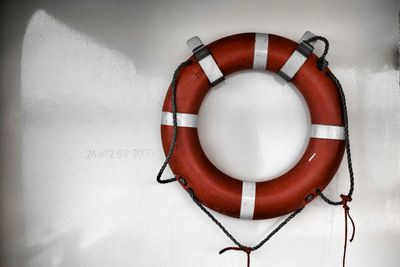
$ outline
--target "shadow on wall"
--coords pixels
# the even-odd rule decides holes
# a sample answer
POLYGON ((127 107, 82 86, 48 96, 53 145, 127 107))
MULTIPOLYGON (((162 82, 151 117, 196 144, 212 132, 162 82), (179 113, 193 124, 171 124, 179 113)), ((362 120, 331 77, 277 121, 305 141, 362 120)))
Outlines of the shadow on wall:
POLYGON ((0 44, 0 60, 1 64, 0 73, 1 76, 0 81, 1 86, 0 95, 0 143, 0 249, 0 266, 26 266, 26 262, 23 253, 20 249, 25 243, 25 228, 26 222, 24 218, 24 206, 22 172, 22 140, 21 107, 21 83, 20 76, 21 72, 22 42, 25 33, 26 27, 31 17, 37 9, 38 4, 33 1, 26 3, 19 1, 1 1, 0 8, 0 23, 1 27, 0 44))
MULTIPOLYGON (((145 44, 142 40, 147 39, 146 43, 152 43, 153 47, 146 50, 159 50, 159 40, 166 40, 177 45, 178 51, 185 48, 185 40, 174 38, 174 30, 166 31, 165 36, 152 36, 151 28, 157 27, 165 20, 169 19, 174 21, 172 25, 181 23, 179 17, 170 18, 168 11, 163 12, 163 17, 156 19, 159 14, 156 7, 159 3, 151 1, 118 2, 111 4, 106 1, 27 1, 23 3, 18 1, 2 1, 0 9, 1 15, 0 55, 1 68, 0 112, 1 116, 0 177, 0 266, 27 266, 30 259, 48 247, 57 247, 58 242, 57 238, 44 245, 33 245, 27 252, 20 249, 26 246, 26 226, 30 223, 24 219, 24 186, 22 168, 22 162, 21 85, 21 76, 22 42, 30 19, 38 10, 42 10, 51 16, 80 32, 87 34, 96 41, 114 49, 142 64, 140 67, 151 66, 157 56, 141 54, 141 47, 145 44), (126 40, 135 40, 135 43, 130 43, 126 40), (129 36, 129 38, 119 38, 122 36, 129 36)), ((399 51, 393 45, 392 39, 379 35, 379 39, 387 45, 382 47, 387 48, 391 62, 398 68, 398 56, 392 56, 399 51)), ((67 240, 67 247, 71 250, 64 253, 75 254, 80 236, 79 230, 72 228, 67 240)), ((187 27, 188 36, 200 29, 201 19, 191 10, 198 21, 193 21, 191 27, 187 27)), ((388 4, 377 11, 384 15, 397 3, 388 4)), ((387 24, 379 22, 373 27, 380 27, 384 28, 387 24)), ((215 8, 224 8, 224 4, 218 3, 215 8)), ((358 57, 357 51, 349 51, 358 57)), ((355 64, 363 64, 362 59, 361 63, 355 60, 355 64)), ((368 43, 368 40, 359 40, 363 42, 368 43)), ((25 173, 25 177, 29 177, 29 173, 25 173)), ((244 30, 244 26, 237 31, 244 30)), ((348 32, 355 32, 354 28, 348 32)), ((384 58, 381 62, 387 63, 384 58)))
MULTIPOLYGON (((186 47, 185 40, 181 39, 182 35, 188 38, 194 35, 210 34, 209 40, 217 39, 224 35, 228 35, 239 32, 256 31, 276 33, 284 31, 289 38, 296 39, 300 34, 297 27, 292 27, 285 23, 288 19, 280 15, 283 13, 302 22, 308 20, 302 17, 310 11, 309 6, 315 8, 314 16, 316 21, 323 21, 312 25, 312 30, 321 35, 327 27, 342 28, 348 27, 346 31, 335 33, 336 40, 331 43, 335 51, 341 51, 341 54, 330 53, 330 58, 335 60, 335 66, 347 65, 380 69, 389 61, 393 61, 394 56, 397 52, 397 47, 393 46, 397 37, 389 31, 379 30, 390 27, 396 22, 391 20, 387 15, 398 11, 399 5, 397 0, 377 1, 349 1, 331 2, 322 4, 318 1, 309 0, 307 5, 290 1, 279 1, 275 3, 271 1, 256 5, 252 4, 245 5, 240 1, 227 2, 221 1, 213 3, 212 8, 202 4, 197 8, 193 8, 193 2, 171 1, 116 1, 111 4, 107 1, 73 1, 40 1, 35 5, 53 17, 80 32, 87 34, 96 41, 124 54, 135 62, 139 62, 139 67, 154 67, 154 60, 161 62, 171 62, 171 54, 161 52, 160 43, 167 41, 180 51, 185 51, 186 47), (275 21, 275 25, 261 25, 257 19, 244 22, 239 20, 231 21, 228 16, 217 16, 223 12, 227 14, 249 16, 256 17, 262 14, 270 18, 266 21, 275 21), (348 39, 368 49, 370 53, 366 55, 361 51, 349 50, 347 46, 348 39), (178 16, 171 15, 184 10, 185 16, 194 18, 186 23, 186 27, 182 27, 182 19, 178 16), (212 30, 203 23, 205 11, 209 14, 207 19, 215 24, 212 30), (166 33, 154 35, 154 29, 167 27, 166 33), (143 48, 146 44, 146 51, 153 51, 153 54, 143 54, 143 48), (335 21, 335 25, 326 25, 324 21, 335 21), (375 31, 375 36, 366 33, 375 31), (340 21, 335 17, 341 13, 340 21), (371 15, 376 19, 366 19, 371 15), (371 66, 371 58, 375 66, 371 66), (131 42, 126 40, 136 40, 131 42)), ((174 58, 174 64, 180 60, 174 58)), ((399 62, 390 62, 397 66, 399 62)))

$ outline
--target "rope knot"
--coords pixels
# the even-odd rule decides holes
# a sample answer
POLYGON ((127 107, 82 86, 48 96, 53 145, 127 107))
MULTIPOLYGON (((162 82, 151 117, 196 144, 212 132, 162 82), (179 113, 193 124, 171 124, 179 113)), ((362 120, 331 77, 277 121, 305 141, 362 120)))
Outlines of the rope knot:
POLYGON ((252 248, 250 247, 245 247, 243 248, 242 248, 244 252, 247 252, 245 253, 250 254, 252 252, 252 248))
POLYGON ((341 194, 340 197, 342 198, 342 202, 343 208, 347 211, 351 210, 350 209, 347 203, 352 201, 352 200, 351 196, 347 195, 345 195, 341 194))
POLYGON ((321 71, 325 70, 328 66, 329 64, 327 60, 323 57, 322 57, 318 59, 317 62, 317 66, 320 71, 321 71))

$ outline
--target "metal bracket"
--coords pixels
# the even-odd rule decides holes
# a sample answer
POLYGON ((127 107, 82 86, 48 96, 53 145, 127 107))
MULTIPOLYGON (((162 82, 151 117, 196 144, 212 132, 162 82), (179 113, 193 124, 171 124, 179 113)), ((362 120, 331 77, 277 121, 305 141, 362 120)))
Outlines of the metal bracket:
POLYGON ((303 34, 303 35, 298 46, 294 52, 279 71, 278 73, 284 80, 288 82, 293 79, 293 78, 314 50, 313 43, 314 45, 315 41, 309 43, 305 42, 307 40, 316 35, 308 31, 303 34))
POLYGON ((224 80, 224 76, 221 71, 214 59, 207 48, 202 42, 200 38, 195 36, 186 41, 188 46, 192 51, 195 57, 198 61, 200 65, 207 77, 211 85, 212 86, 216 85, 224 80))

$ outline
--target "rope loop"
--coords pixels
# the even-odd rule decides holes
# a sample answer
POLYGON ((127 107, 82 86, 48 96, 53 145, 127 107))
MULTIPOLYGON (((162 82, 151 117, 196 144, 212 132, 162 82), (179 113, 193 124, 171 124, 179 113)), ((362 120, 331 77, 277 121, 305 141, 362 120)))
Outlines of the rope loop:
MULTIPOLYGON (((349 132, 349 127, 347 109, 346 98, 341 83, 333 73, 327 70, 326 74, 335 84, 339 92, 341 102, 342 106, 344 125, 345 138, 346 154, 348 166, 349 175, 350 179, 350 188, 348 194, 345 196, 351 199, 354 189, 354 174, 352 164, 351 152, 349 132)), ((325 37, 319 36, 315 36, 303 41, 311 45, 311 42, 313 42, 318 40, 324 42, 324 50, 322 54, 316 63, 317 67, 320 71, 325 71, 329 64, 326 58, 329 51, 329 41, 325 37)), ((331 205, 342 205, 345 200, 339 201, 335 201, 331 200, 324 195, 320 190, 317 190, 317 194, 327 203, 331 205)), ((347 200, 346 203, 350 201, 347 200)))
POLYGON ((312 46, 312 44, 311 43, 318 40, 323 42, 324 44, 324 50, 321 56, 317 61, 317 66, 320 71, 324 71, 328 66, 329 64, 327 60, 325 58, 328 53, 329 49, 329 44, 328 40, 324 37, 320 36, 316 36, 309 38, 310 39, 303 41, 305 42, 309 45, 312 46))
POLYGON ((172 89, 171 87, 172 92, 171 97, 171 104, 173 119, 173 133, 171 143, 166 157, 164 162, 161 167, 157 175, 156 179, 158 183, 164 184, 176 181, 176 177, 171 178, 162 180, 161 177, 163 173, 173 154, 175 148, 177 135, 177 117, 176 112, 177 114, 176 101, 176 86, 178 77, 182 69, 193 62, 189 59, 178 66, 173 75, 173 78, 171 84, 172 89))
POLYGON ((223 226, 221 222, 217 220, 213 214, 207 209, 205 207, 197 198, 192 188, 188 188, 188 193, 196 205, 216 224, 223 232, 237 247, 228 247, 223 249, 218 253, 221 254, 226 251, 231 250, 239 250, 243 251, 248 255, 247 262, 247 266, 250 267, 250 253, 260 248, 261 247, 290 221, 299 213, 304 209, 302 208, 297 210, 292 213, 274 229, 261 241, 256 245, 252 247, 244 246, 223 226))

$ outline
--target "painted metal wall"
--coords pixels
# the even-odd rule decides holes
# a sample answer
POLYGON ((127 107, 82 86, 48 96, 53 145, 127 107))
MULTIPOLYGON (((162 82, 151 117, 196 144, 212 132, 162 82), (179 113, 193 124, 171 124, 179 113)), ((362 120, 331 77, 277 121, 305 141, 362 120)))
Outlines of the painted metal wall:
MULTIPOLYGON (((348 100, 356 189, 350 210, 358 226, 355 241, 349 247, 348 266, 376 266, 395 267, 400 265, 400 106, 397 38, 399 2, 393 1, 359 1, 59 1, 3 2, 1 21, 1 167, 0 193, 1 266, 245 266, 245 256, 242 252, 217 253, 221 248, 233 245, 192 202, 188 196, 177 184, 157 185, 155 175, 164 158, 161 146, 159 126, 162 101, 175 67, 191 54, 185 43, 190 36, 199 35, 206 43, 230 34, 249 31, 275 33, 297 41, 306 29, 330 39, 331 49, 328 58, 331 68, 342 81, 348 100)), ((309 114, 303 99, 293 88, 272 75, 259 72, 242 72, 232 76, 211 91, 201 109, 199 127, 201 142, 209 158, 222 170, 230 175, 256 181, 272 178, 290 168, 300 156, 309 137, 309 114)), ((341 207, 332 207, 317 199, 266 245, 252 255, 252 266, 340 266, 343 246, 344 217, 341 207)), ((260 221, 243 221, 215 214, 242 242, 254 245, 280 222, 282 218, 260 221)), ((345 160, 326 193, 334 198, 349 188, 345 160)))

